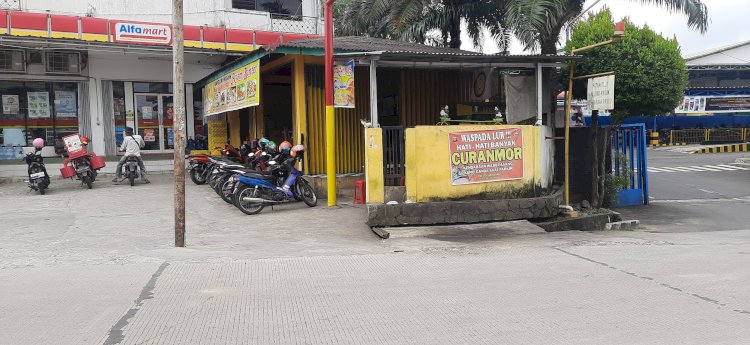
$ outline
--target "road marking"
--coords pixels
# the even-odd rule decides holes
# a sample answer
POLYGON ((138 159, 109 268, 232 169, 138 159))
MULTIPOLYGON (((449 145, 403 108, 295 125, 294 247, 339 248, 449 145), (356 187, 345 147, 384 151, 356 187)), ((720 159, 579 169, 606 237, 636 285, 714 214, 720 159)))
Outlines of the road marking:
POLYGON ((750 170, 750 168, 731 164, 719 164, 715 165, 691 166, 665 167, 649 167, 647 172, 654 173, 681 172, 720 172, 729 171, 746 170, 744 171, 750 170))
POLYGON ((747 168, 734 165, 720 164, 722 165, 717 165, 717 167, 724 167, 737 169, 742 170, 750 170, 747 168))
POLYGON ((710 194, 718 194, 718 193, 713 191, 702 189, 697 189, 700 191, 710 194))

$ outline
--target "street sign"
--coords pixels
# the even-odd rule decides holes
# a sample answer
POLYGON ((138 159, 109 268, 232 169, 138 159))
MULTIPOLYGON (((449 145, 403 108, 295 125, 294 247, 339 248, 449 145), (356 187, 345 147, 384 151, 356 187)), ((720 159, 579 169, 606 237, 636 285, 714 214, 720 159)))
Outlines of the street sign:
POLYGON ((597 77, 588 79, 587 98, 589 109, 602 111, 614 109, 614 97, 615 75, 608 75, 610 76, 597 77))

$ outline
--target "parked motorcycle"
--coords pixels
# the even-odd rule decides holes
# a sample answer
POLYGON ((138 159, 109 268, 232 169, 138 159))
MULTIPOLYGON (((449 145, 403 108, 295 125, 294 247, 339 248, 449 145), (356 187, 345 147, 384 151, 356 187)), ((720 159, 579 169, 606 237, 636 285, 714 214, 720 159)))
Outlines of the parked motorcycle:
POLYGON ((74 134, 62 138, 69 157, 63 161, 63 168, 61 168, 61 175, 65 178, 71 178, 74 176, 81 181, 82 185, 86 185, 90 190, 98 174, 98 170, 104 168, 106 163, 104 158, 95 154, 86 151, 86 147, 89 143, 89 139, 78 134, 74 134))
POLYGON ((208 175, 210 172, 210 166, 212 165, 210 160, 210 156, 203 154, 192 154, 188 155, 190 176, 191 180, 197 185, 201 185, 206 183, 208 175))
POLYGON ((43 158, 41 155, 41 151, 44 146, 43 139, 38 138, 33 141, 33 145, 36 151, 27 153, 24 160, 28 166, 28 185, 30 189, 41 192, 39 193, 43 196, 50 184, 50 179, 47 173, 46 168, 43 162, 43 158))
POLYGON ((296 163, 304 155, 304 146, 298 145, 292 148, 290 156, 277 166, 265 173, 249 173, 233 175, 236 180, 236 186, 233 192, 233 204, 244 213, 250 215, 259 213, 267 205, 272 205, 301 200, 311 208, 317 205, 317 197, 313 189, 303 177, 303 173, 295 168, 296 163))

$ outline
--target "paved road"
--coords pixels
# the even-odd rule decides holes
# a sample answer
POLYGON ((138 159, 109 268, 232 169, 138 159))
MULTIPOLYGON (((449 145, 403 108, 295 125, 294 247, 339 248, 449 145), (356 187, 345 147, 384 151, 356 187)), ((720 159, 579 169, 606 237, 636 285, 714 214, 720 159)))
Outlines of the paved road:
POLYGON ((72 344, 626 344, 750 344, 750 265, 750 231, 669 233, 637 232, 568 232, 511 236, 487 233, 481 238, 466 236, 380 240, 363 224, 364 209, 347 205, 337 209, 299 205, 280 206, 255 216, 246 216, 221 201, 207 187, 188 184, 188 248, 173 248, 170 181, 164 176, 152 176, 152 185, 116 186, 97 181, 93 190, 84 190, 69 181, 55 181, 48 196, 26 193, 22 184, 0 185, 0 344, 72 344))
POLYGON ((655 231, 693 231, 750 229, 750 165, 734 164, 738 157, 747 157, 749 153, 689 154, 662 149, 648 150, 651 206, 622 208, 618 210, 628 217, 641 220, 645 228, 655 231))

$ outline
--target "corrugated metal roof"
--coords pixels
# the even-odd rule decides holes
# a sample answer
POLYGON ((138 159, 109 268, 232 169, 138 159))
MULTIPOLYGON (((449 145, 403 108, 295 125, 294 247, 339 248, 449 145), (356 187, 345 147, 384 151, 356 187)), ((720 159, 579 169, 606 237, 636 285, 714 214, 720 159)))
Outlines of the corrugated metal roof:
POLYGON ((702 51, 695 53, 685 55, 684 59, 689 63, 692 60, 723 52, 729 50, 744 46, 750 44, 750 40, 738 42, 720 47, 710 49, 702 51))
MULTIPOLYGON (((396 53, 394 52, 424 53, 460 55, 483 55, 483 54, 475 52, 452 48, 430 46, 408 42, 369 37, 359 36, 344 36, 340 37, 334 37, 334 46, 337 51, 343 50, 355 52, 375 52, 379 51, 396 53)), ((314 49, 324 49, 324 38, 312 38, 282 43, 278 47, 284 47, 314 49)))

